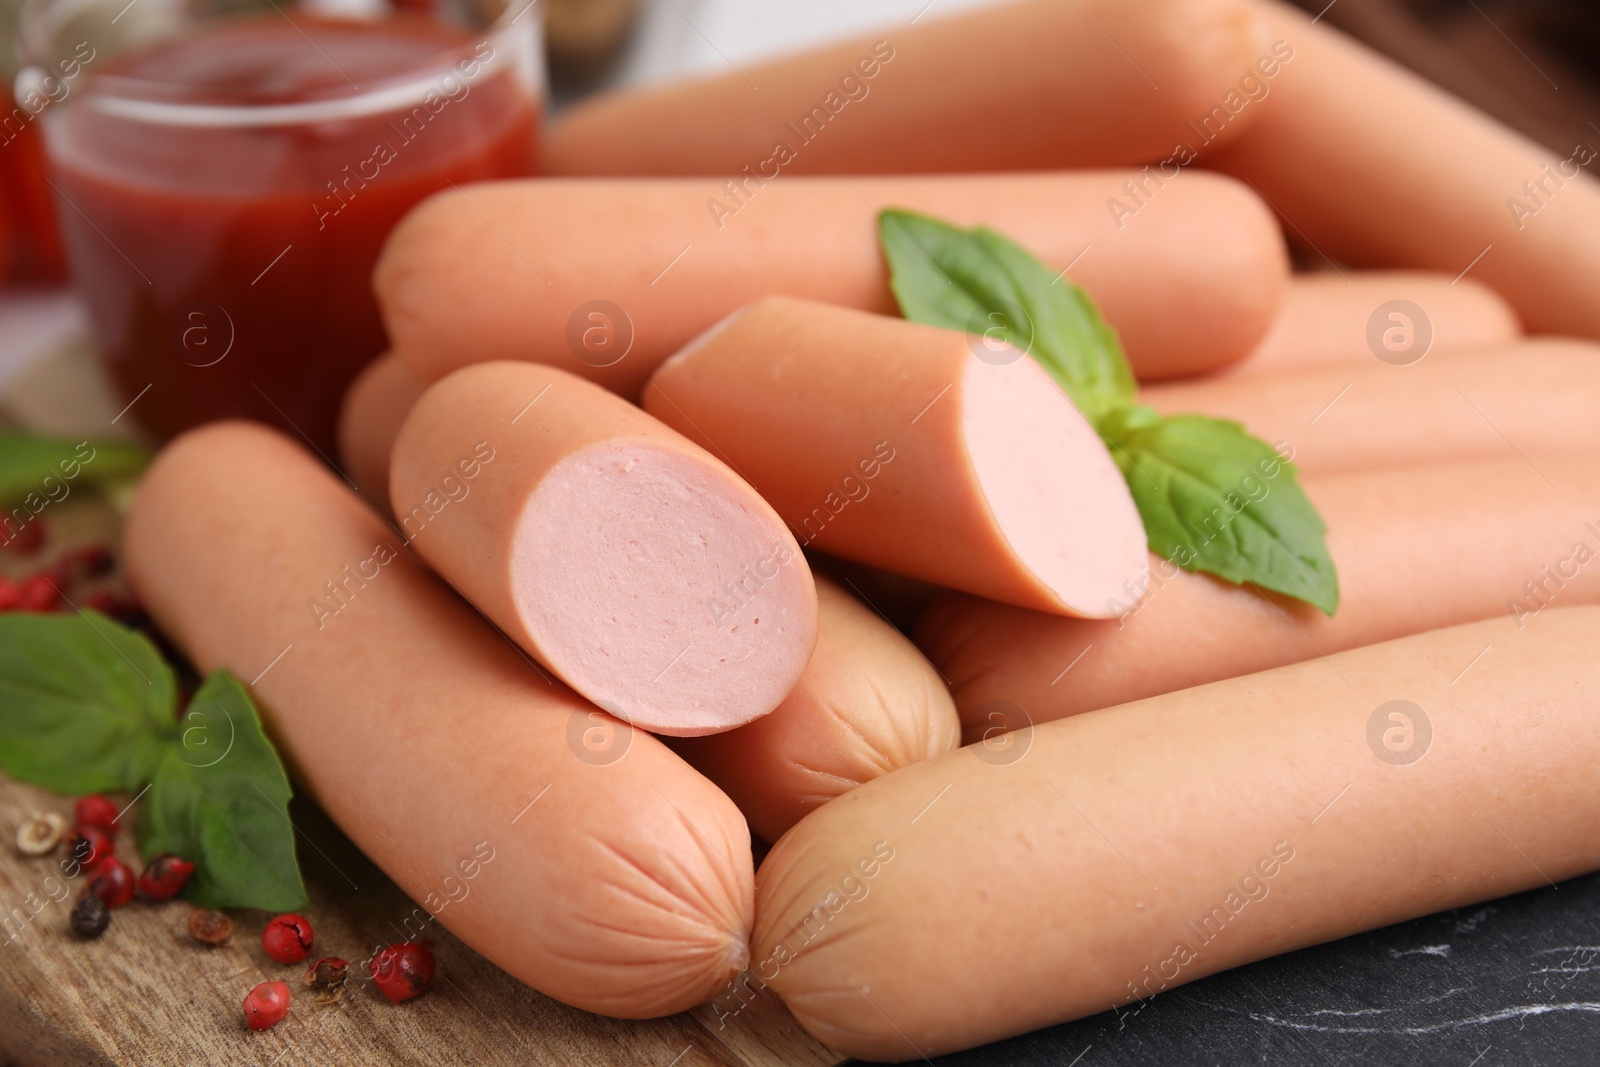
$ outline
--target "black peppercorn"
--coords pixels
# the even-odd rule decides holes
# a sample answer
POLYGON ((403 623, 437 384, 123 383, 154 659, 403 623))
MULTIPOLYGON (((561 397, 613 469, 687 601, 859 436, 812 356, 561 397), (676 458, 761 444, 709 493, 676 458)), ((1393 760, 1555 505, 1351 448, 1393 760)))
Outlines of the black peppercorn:
POLYGON ((111 917, 109 908, 100 897, 92 893, 86 893, 71 910, 70 923, 72 931, 81 938, 88 939, 99 938, 107 928, 111 917))

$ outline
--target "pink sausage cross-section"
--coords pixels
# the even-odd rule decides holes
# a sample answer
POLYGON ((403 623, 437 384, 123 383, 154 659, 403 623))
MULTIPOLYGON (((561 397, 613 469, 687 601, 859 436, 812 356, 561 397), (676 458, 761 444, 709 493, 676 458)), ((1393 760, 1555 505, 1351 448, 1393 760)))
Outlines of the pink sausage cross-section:
POLYGON ((792 688, 810 658, 816 637, 816 596, 811 574, 791 533, 761 497, 717 459, 637 408, 591 383, 550 367, 524 363, 485 363, 460 370, 428 388, 404 420, 391 457, 390 498, 397 524, 419 554, 510 637, 586 697, 641 728, 664 734, 695 735, 730 729, 772 711, 792 688))

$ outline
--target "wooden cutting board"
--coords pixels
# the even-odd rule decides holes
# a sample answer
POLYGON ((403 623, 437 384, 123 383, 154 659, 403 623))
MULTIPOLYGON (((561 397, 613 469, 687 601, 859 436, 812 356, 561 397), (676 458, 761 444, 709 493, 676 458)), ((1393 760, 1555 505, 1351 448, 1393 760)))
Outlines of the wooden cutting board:
MULTIPOLYGON (((199 945, 185 932, 189 904, 134 902, 113 912, 111 927, 99 940, 84 942, 70 934, 67 917, 85 882, 63 878, 58 856, 28 859, 14 848, 16 830, 36 812, 53 811, 70 818, 70 801, 0 777, 0 1058, 19 1067, 224 1064, 292 1067, 296 1064, 494 1065, 498 1064, 613 1065, 648 1067, 832 1067, 842 1060, 805 1034, 773 994, 765 990, 723 1026, 709 1007, 659 1020, 622 1022, 564 1006, 517 982, 434 923, 423 934, 438 959, 437 977, 427 995, 395 1007, 353 973, 351 994, 335 1005, 319 1006, 303 984, 303 966, 282 967, 266 958, 259 941, 268 913, 236 911, 233 940, 215 949, 199 945), (290 1017, 269 1031, 254 1034, 244 1027, 241 1003, 248 990, 266 979, 287 981, 293 997, 290 1017)), ((313 805, 298 798, 289 808, 311 904, 306 913, 316 932, 314 955, 335 955, 357 963, 381 945, 410 938, 403 924, 427 917, 313 805)), ((34 368, 0 395, 0 420, 54 433, 111 436, 124 427, 109 422, 116 409, 85 350, 77 347, 34 368)), ((85 494, 50 509, 50 537, 55 544, 115 537, 116 510, 85 494)), ((123 834, 118 849, 136 871, 139 866, 130 834, 123 834)))
MULTIPOLYGON (((0 826, 5 848, 0 864, 0 1052, 17 1067, 81 1065, 392 1064, 404 1065, 579 1064, 679 1067, 831 1066, 840 1060, 809 1038, 769 992, 721 1028, 709 1009, 652 1021, 616 1021, 564 1006, 518 983, 434 923, 424 933, 439 963, 432 990, 414 1001, 392 1006, 366 982, 351 981, 351 992, 336 1005, 319 1006, 303 984, 304 967, 271 963, 259 944, 269 913, 237 910, 231 942, 213 949, 191 940, 185 929, 190 904, 134 902, 114 911, 111 926, 100 939, 85 942, 70 934, 67 917, 86 880, 63 878, 59 856, 26 858, 14 849, 15 830, 35 813, 49 810, 71 818, 68 800, 0 778, 0 826), (272 1030, 255 1034, 245 1029, 240 1002, 253 986, 267 980, 283 980, 291 986, 292 1014, 272 1030)), ((290 810, 311 903, 306 913, 317 935, 314 953, 361 961, 377 946, 407 938, 401 925, 422 912, 312 805, 296 799, 290 810)), ((138 870, 130 833, 119 837, 119 853, 138 870)))

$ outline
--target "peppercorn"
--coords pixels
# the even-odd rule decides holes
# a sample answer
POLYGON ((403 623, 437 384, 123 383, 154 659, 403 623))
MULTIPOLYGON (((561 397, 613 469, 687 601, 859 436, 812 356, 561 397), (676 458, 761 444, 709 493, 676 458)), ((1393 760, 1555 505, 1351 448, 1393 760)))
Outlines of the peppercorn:
POLYGON ((98 897, 110 908, 117 908, 129 902, 133 898, 135 881, 131 870, 126 863, 113 856, 109 856, 95 865, 87 890, 98 897))
POLYGON ((16 840, 16 848, 24 855, 34 857, 46 855, 59 843, 67 822, 60 816, 52 812, 36 814, 19 828, 16 840))
POLYGON ((20 586, 18 594, 17 610, 36 613, 54 613, 60 605, 61 599, 59 590, 48 575, 41 573, 25 578, 20 586))
POLYGON ((314 935, 310 924, 304 917, 291 913, 280 915, 269 921, 262 934, 262 945, 268 956, 276 962, 284 964, 298 963, 307 957, 314 941, 314 935))
POLYGON ((75 548, 63 554, 57 562, 56 567, 69 582, 74 582, 101 577, 109 573, 115 567, 115 560, 110 550, 105 545, 91 544, 75 548))
POLYGON ((114 847, 109 835, 100 827, 89 825, 79 825, 74 828, 72 832, 65 840, 64 847, 67 858, 77 863, 80 870, 90 870, 105 859, 114 855, 114 847))
POLYGON ((101 613, 128 627, 148 632, 146 636, 151 637, 162 649, 163 655, 170 661, 176 661, 175 650, 164 644, 164 639, 152 631, 148 618, 136 600, 109 590, 102 589, 89 594, 80 604, 83 608, 101 613))
POLYGON ((80 798, 74 805, 74 817, 78 826, 94 826, 114 835, 118 828, 119 810, 109 799, 98 793, 80 798))
POLYGON ((97 590, 82 599, 81 606, 88 610, 93 610, 108 616, 115 616, 119 603, 119 599, 116 594, 109 590, 97 590))
POLYGON ((79 937, 87 940, 97 938, 102 935, 109 925, 111 916, 109 908, 102 899, 91 892, 86 892, 74 906, 70 914, 70 925, 73 932, 79 937))
POLYGON ((227 915, 219 912, 200 909, 195 909, 188 915, 187 928, 191 936, 201 943, 213 946, 224 944, 232 934, 233 922, 227 915))
POLYGON ((33 518, 25 523, 14 535, 7 531, 0 531, 0 548, 11 551, 23 556, 31 555, 37 552, 43 547, 46 532, 44 522, 38 518, 33 518))
POLYGON ((281 981, 268 981, 257 985, 243 1000, 243 1010, 248 1028, 254 1031, 268 1030, 284 1018, 288 1012, 290 996, 288 987, 281 981))
POLYGON ((152 858, 138 877, 138 888, 146 898, 158 902, 170 900, 184 890, 196 866, 172 853, 163 853, 152 858))
POLYGON ((377 987, 391 1003, 397 1004, 421 994, 429 988, 436 969, 434 957, 428 949, 416 942, 402 942, 380 950, 368 963, 368 968, 377 987))

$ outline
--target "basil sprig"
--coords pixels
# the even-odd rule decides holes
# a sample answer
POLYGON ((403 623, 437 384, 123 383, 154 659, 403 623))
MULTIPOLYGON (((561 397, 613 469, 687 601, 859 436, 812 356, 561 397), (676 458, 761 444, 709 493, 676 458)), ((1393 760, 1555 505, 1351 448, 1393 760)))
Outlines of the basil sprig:
POLYGON ((72 441, 37 436, 15 431, 0 431, 0 507, 8 508, 25 503, 31 511, 37 512, 46 500, 63 498, 77 479, 98 486, 112 485, 136 477, 150 461, 149 452, 137 446, 113 441, 72 441))
POLYGON ((907 320, 998 338, 1028 354, 1047 370, 1102 435, 1122 471, 1144 523, 1151 549, 1186 570, 1207 572, 1237 584, 1248 583, 1308 602, 1332 616, 1339 603, 1337 574, 1325 542, 1325 524, 1299 485, 1295 468, 1235 422, 1194 414, 1164 416, 1135 402, 1136 383, 1117 336, 1085 292, 1000 233, 984 227, 966 230, 914 212, 892 209, 880 213, 879 231, 894 293, 907 320))
POLYGON ((1026 251, 991 229, 963 231, 931 218, 902 211, 885 211, 880 218, 880 235, 891 270, 891 285, 907 320, 975 333, 998 331, 1009 344, 1033 356, 1055 379, 1091 421, 1131 401, 1136 383, 1115 334, 1085 293, 1071 284, 1057 284, 1055 278, 1026 251))
POLYGON ((197 864, 185 896, 203 908, 248 907, 284 912, 306 904, 287 808, 292 789, 245 688, 226 671, 209 675, 179 716, 174 672, 145 637, 96 612, 86 611, 76 615, 0 614, 0 768, 12 777, 70 796, 111 790, 140 795, 137 837, 143 857, 171 851, 197 864))

